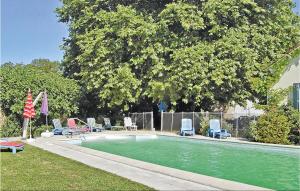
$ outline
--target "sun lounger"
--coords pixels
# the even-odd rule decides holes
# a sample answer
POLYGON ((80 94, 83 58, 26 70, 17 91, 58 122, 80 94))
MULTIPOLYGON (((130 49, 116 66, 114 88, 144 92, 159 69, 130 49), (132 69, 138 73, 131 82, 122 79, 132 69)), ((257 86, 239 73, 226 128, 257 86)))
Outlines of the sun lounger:
POLYGON ((87 118, 87 122, 88 126, 92 131, 93 132, 100 132, 104 130, 104 127, 103 129, 102 124, 97 124, 95 118, 87 118))
POLYGON ((73 134, 71 135, 76 134, 85 133, 90 131, 87 124, 86 123, 82 121, 77 118, 68 118, 67 121, 68 128, 69 130, 69 134, 73 134), (82 126, 76 124, 76 121, 74 120, 77 120, 84 123, 86 124, 82 126))
POLYGON ((68 128, 66 127, 62 127, 62 125, 59 119, 53 119, 52 122, 54 127, 53 131, 52 131, 54 135, 62 135, 62 132, 66 129, 68 128))
POLYGON ((224 129, 221 129, 220 124, 220 120, 218 119, 211 119, 209 123, 210 127, 209 126, 208 136, 215 138, 224 138, 231 137, 231 134, 226 131, 228 130, 224 129))
POLYGON ((24 143, 20 142, 10 141, 3 141, 5 142, 0 142, 0 147, 1 151, 3 149, 8 149, 12 150, 12 153, 15 154, 16 154, 17 150, 23 150, 24 148, 24 143))
POLYGON ((187 135, 195 135, 195 131, 192 125, 192 120, 190 119, 183 119, 182 118, 181 123, 180 135, 184 136, 187 135))
POLYGON ((124 120, 124 127, 129 130, 137 130, 137 125, 133 123, 130 117, 125 117, 124 120))

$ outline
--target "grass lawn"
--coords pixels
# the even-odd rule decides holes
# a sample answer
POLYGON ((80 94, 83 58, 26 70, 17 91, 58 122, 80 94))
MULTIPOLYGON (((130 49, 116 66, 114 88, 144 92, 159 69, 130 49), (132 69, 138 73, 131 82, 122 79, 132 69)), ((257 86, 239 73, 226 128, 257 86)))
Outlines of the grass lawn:
POLYGON ((26 144, 24 150, 14 155, 10 152, 1 152, 1 190, 151 190, 153 189, 143 185, 118 176, 86 165, 37 148, 26 144))

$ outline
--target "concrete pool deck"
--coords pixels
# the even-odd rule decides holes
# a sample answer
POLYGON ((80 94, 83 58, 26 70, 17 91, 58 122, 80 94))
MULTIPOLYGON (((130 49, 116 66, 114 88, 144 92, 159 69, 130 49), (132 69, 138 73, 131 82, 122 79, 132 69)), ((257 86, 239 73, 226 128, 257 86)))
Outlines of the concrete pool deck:
MULTIPOLYGON (((185 171, 145 162, 91 149, 68 143, 66 142, 72 140, 76 141, 80 140, 80 136, 75 136, 72 138, 67 138, 63 136, 56 136, 49 138, 37 138, 35 142, 27 143, 29 144, 68 158, 72 159, 96 168, 104 170, 129 179, 143 184, 158 190, 270 190, 268 189, 259 187, 232 181, 222 179, 185 171)), ((84 135, 89 139, 100 137, 104 137, 108 135, 155 135, 178 136, 172 133, 143 131, 105 131, 107 132, 95 133, 91 133, 84 135)), ((201 139, 208 139, 201 136, 195 136, 192 138, 201 139)), ((234 142, 239 142, 239 140, 234 140, 234 142)))

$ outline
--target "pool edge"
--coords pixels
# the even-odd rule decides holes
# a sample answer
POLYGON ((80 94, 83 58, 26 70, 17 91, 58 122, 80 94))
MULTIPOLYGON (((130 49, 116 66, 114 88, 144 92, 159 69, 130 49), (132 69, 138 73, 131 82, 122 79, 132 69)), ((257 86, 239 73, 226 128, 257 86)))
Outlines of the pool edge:
POLYGON ((270 189, 238 182, 209 176, 177 169, 163 166, 133 159, 100 151, 88 148, 83 147, 78 145, 72 145, 66 142, 66 139, 54 140, 47 139, 48 143, 49 141, 53 144, 66 148, 78 151, 83 153, 101 158, 130 166, 152 172, 157 173, 164 175, 191 182, 212 187, 223 190, 272 190, 270 189))

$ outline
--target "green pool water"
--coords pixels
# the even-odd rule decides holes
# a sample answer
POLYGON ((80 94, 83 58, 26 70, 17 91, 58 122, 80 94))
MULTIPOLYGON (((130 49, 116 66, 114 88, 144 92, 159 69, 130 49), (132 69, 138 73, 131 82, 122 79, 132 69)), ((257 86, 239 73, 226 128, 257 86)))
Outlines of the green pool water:
POLYGON ((300 149, 294 149, 265 146, 212 141, 198 140, 183 138, 160 136, 120 136, 118 137, 109 137, 88 141, 81 142, 81 146, 90 148, 143 161, 183 170, 201 174, 249 184, 277 190, 299 190, 300 186, 300 149))

